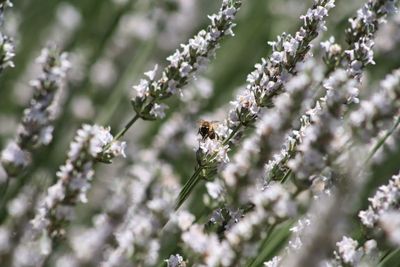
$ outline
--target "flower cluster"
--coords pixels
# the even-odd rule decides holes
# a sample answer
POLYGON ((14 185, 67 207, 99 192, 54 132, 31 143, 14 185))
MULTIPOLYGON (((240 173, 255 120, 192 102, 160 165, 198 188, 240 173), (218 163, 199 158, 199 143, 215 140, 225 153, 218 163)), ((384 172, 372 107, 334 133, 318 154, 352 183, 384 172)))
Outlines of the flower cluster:
POLYGON ((314 174, 319 174, 327 165, 330 159, 326 156, 328 151, 332 151, 332 147, 330 147, 330 143, 334 141, 334 133, 341 124, 341 117, 344 111, 344 104, 351 102, 357 101, 357 97, 358 91, 355 87, 355 80, 349 80, 346 70, 338 69, 332 75, 325 83, 324 86, 327 90, 326 95, 322 100, 323 109, 313 119, 312 125, 304 130, 304 137, 301 144, 297 148, 301 153, 296 154, 295 158, 289 161, 289 166, 296 175, 299 180, 312 179, 314 174))
MULTIPOLYGON (((10 67, 14 67, 14 64, 12 60, 15 55, 15 48, 12 39, 6 35, 1 32, 0 33, 0 73, 6 68, 10 67)), ((6 1, 1 1, 0 6, 0 27, 3 23, 3 19, 4 11, 7 7, 12 7, 12 3, 8 0, 4 0, 6 1)))
POLYGON ((243 240, 249 240, 260 234, 255 230, 259 227, 264 227, 267 225, 274 225, 287 218, 296 214, 296 204, 292 201, 290 193, 285 188, 285 187, 278 183, 272 183, 264 189, 256 191, 253 196, 251 196, 250 200, 254 207, 250 212, 229 230, 226 234, 226 238, 233 247, 238 249, 244 244, 243 240))
POLYGON ((143 151, 138 157, 138 162, 130 166, 130 179, 127 186, 128 196, 122 212, 124 214, 120 222, 114 230, 113 235, 116 241, 116 245, 109 248, 107 254, 102 260, 100 266, 106 267, 129 266, 132 262, 129 258, 134 253, 138 256, 133 262, 137 265, 154 265, 158 257, 160 244, 157 238, 160 230, 166 223, 172 214, 173 210, 177 184, 177 180, 169 165, 157 160, 151 151, 143 151))
POLYGON ((387 15, 395 12, 397 8, 396 7, 397 0, 369 0, 363 7, 358 10, 356 17, 349 19, 350 27, 346 29, 346 33, 347 41, 350 46, 345 52, 348 62, 349 60, 348 69, 349 74, 353 77, 360 78, 362 73, 362 69, 367 65, 371 64, 375 64, 373 57, 374 54, 372 48, 374 45, 373 37, 378 29, 379 24, 385 22, 385 18, 387 15))
POLYGON ((169 65, 164 69, 160 79, 156 81, 157 64, 153 70, 145 73, 148 79, 142 79, 138 85, 134 86, 137 95, 131 101, 133 107, 138 116, 146 120, 153 120, 163 118, 165 114, 166 105, 160 102, 164 99, 178 93, 187 84, 189 80, 197 71, 202 69, 214 55, 216 50, 219 46, 221 39, 225 36, 233 35, 232 29, 234 26, 233 20, 241 5, 240 1, 223 0, 219 13, 209 16, 211 23, 206 30, 202 30, 186 44, 182 44, 180 50, 178 50, 172 55, 167 58, 169 65))
POLYGON ((93 165, 97 160, 110 159, 124 154, 125 142, 114 141, 109 128, 104 128, 97 125, 89 125, 85 124, 78 130, 74 140, 71 144, 65 165, 61 166, 57 174, 58 179, 57 183, 50 187, 35 218, 32 222, 34 230, 39 231, 46 230, 50 236, 58 236, 64 234, 63 224, 72 218, 74 206, 80 202, 84 203, 87 202, 86 194, 91 185, 91 181, 94 175, 93 165))
POLYGON ((248 125, 253 122, 257 117, 261 107, 271 106, 273 97, 279 93, 283 88, 285 83, 289 80, 289 76, 296 72, 296 64, 302 61, 306 56, 311 47, 311 42, 324 27, 325 22, 324 19, 328 14, 328 10, 334 7, 334 1, 321 1, 316 1, 313 7, 307 11, 307 14, 301 17, 304 21, 303 25, 298 32, 296 32, 295 37, 285 33, 278 37, 276 42, 269 42, 273 49, 273 53, 267 60, 263 59, 261 64, 255 64, 255 69, 247 78, 248 84, 245 91, 241 93, 237 96, 236 100, 232 102, 233 108, 230 112, 228 126, 233 129, 238 125, 248 125))
POLYGON ((284 219, 294 215, 296 212, 296 207, 289 194, 283 186, 278 184, 273 184, 263 190, 255 192, 251 200, 253 204, 252 210, 241 219, 237 219, 231 224, 229 228, 225 228, 224 239, 220 240, 215 233, 206 233, 201 225, 195 224, 189 227, 181 227, 183 231, 181 237, 186 246, 196 255, 200 257, 199 261, 207 266, 239 266, 243 265, 243 260, 253 254, 254 247, 250 248, 246 247, 247 242, 259 240, 264 232, 266 226, 272 227, 284 219))
POLYGON ((14 67, 14 64, 12 60, 15 55, 15 48, 11 38, 5 35, 0 32, 0 73, 5 69, 9 67, 14 67))
POLYGON ((332 36, 326 41, 325 42, 321 42, 321 49, 322 47, 324 53, 323 58, 324 62, 327 67, 327 73, 329 73, 336 68, 340 64, 342 56, 342 48, 339 44, 335 42, 335 38, 332 36))
POLYGON ((243 187, 244 183, 251 183, 262 177, 264 172, 264 165, 268 160, 273 151, 279 149, 283 141, 283 137, 292 126, 292 121, 298 119, 294 117, 298 114, 302 114, 308 106, 308 101, 305 101, 313 92, 309 89, 312 84, 319 83, 322 73, 317 70, 312 68, 314 62, 311 60, 297 66, 298 73, 290 79, 286 85, 286 93, 280 95, 274 101, 275 109, 265 112, 260 118, 256 125, 256 129, 253 134, 245 139, 242 146, 235 154, 232 163, 227 166, 222 173, 224 179, 228 186, 236 188, 239 178, 244 177, 240 183, 243 187), (250 172, 254 174, 250 177, 246 177, 250 172))
POLYGON ((215 233, 208 234, 204 232, 204 227, 198 224, 193 224, 192 226, 182 233, 181 237, 186 247, 196 255, 200 256, 199 262, 204 264, 206 266, 232 266, 234 258, 234 252, 227 241, 225 240, 220 241, 215 233))
POLYGON ((373 198, 369 198, 370 204, 367 209, 359 212, 359 216, 363 224, 367 227, 371 228, 375 226, 378 222, 383 214, 391 210, 396 208, 399 203, 400 195, 400 175, 394 175, 391 179, 387 185, 380 186, 373 198))
POLYGON ((334 253, 336 259, 330 263, 334 266, 340 266, 344 265, 351 266, 360 266, 364 263, 370 266, 376 265, 377 251, 377 245, 376 241, 372 239, 366 241, 361 247, 356 240, 346 236, 343 236, 342 240, 336 243, 337 249, 334 253))
POLYGON ((235 125, 241 124, 246 125, 254 121, 260 108, 270 106, 273 98, 276 95, 282 90, 290 75, 294 75, 296 64, 305 58, 311 47, 311 41, 317 37, 319 32, 325 29, 325 19, 328 15, 328 11, 334 7, 334 1, 330 0, 321 0, 314 3, 313 7, 309 9, 305 15, 301 16, 303 20, 303 24, 299 31, 298 30, 293 38, 290 34, 283 33, 281 36, 278 36, 277 41, 269 42, 273 49, 273 53, 267 60, 263 59, 261 63, 255 65, 256 70, 249 74, 247 78, 248 85, 244 93, 238 95, 236 101, 232 102, 234 107, 230 113, 229 119, 230 124, 235 125))
POLYGON ((0 1, 0 25, 4 24, 3 23, 4 17, 3 19, 4 15, 4 10, 9 7, 12 7, 13 5, 11 1, 9 0, 4 0, 0 1))
POLYGON ((183 259, 183 257, 178 254, 174 255, 171 255, 168 260, 164 260, 167 262, 167 266, 170 267, 186 267, 186 263, 183 259))
POLYGON ((361 138, 363 140, 369 140, 378 133, 380 129, 385 128, 387 124, 392 122, 394 116, 399 115, 400 103, 400 70, 397 69, 387 76, 380 84, 381 89, 368 100, 361 101, 359 109, 351 113, 350 120, 354 134, 361 138))
POLYGON ((60 107, 58 99, 61 89, 65 81, 66 73, 70 66, 66 53, 61 53, 54 47, 43 48, 41 55, 38 57, 37 62, 42 65, 42 74, 38 79, 32 80, 30 84, 34 90, 33 98, 30 100, 29 107, 24 110, 24 114, 21 123, 18 128, 17 136, 15 141, 11 141, 2 153, 1 162, 9 176, 17 176, 29 165, 31 154, 37 147, 48 145, 51 141, 54 128, 53 123, 56 118, 57 111, 60 107))

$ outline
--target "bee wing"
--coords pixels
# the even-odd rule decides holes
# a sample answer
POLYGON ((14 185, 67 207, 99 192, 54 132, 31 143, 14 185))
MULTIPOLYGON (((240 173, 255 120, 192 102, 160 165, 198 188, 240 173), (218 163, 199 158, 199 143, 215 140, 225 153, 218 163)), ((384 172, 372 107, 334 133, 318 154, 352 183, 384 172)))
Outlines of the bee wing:
POLYGON ((201 125, 207 121, 205 120, 201 119, 196 122, 198 123, 196 124, 201 125))

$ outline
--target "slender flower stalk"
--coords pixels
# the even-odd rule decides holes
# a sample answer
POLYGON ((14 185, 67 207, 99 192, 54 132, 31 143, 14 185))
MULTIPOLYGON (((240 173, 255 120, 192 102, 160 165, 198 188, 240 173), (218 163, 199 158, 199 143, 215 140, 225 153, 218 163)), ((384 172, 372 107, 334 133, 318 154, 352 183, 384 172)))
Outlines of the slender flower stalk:
POLYGON ((317 37, 319 32, 325 29, 325 19, 330 9, 334 7, 334 0, 319 0, 314 2, 313 6, 307 12, 307 14, 300 17, 303 21, 303 25, 294 37, 285 33, 278 37, 276 42, 269 42, 273 49, 272 55, 267 59, 262 59, 262 63, 255 66, 256 70, 249 74, 247 80, 248 83, 246 89, 236 97, 236 100, 232 102, 233 107, 230 112, 217 138, 212 140, 208 137, 201 140, 197 152, 197 165, 193 175, 184 186, 177 200, 176 208, 180 207, 188 197, 195 186, 202 179, 210 180, 221 164, 227 163, 229 159, 227 155, 231 145, 231 140, 235 137, 237 133, 254 123, 257 119, 261 108, 266 107, 270 107, 272 103, 272 99, 283 91, 288 78, 296 72, 295 68, 296 64, 303 61, 311 47, 311 41, 317 37))
POLYGON ((58 180, 57 183, 50 187, 32 223, 33 229, 39 233, 44 231, 52 238, 62 236, 65 232, 63 225, 68 221, 72 219, 74 207, 80 202, 84 203, 87 202, 86 194, 91 185, 91 181, 94 174, 93 166, 96 161, 109 162, 116 156, 124 155, 125 142, 114 141, 109 128, 104 128, 97 125, 84 125, 78 130, 74 140, 71 144, 66 162, 57 173, 58 180), (108 149, 104 150, 107 145, 108 149))
POLYGON ((28 167, 31 162, 32 153, 37 149, 42 146, 48 145, 52 140, 52 134, 54 129, 53 124, 59 108, 58 97, 65 81, 66 73, 70 66, 66 53, 61 53, 54 47, 49 47, 42 50, 40 57, 36 61, 42 65, 42 73, 40 77, 30 83, 34 90, 34 94, 29 104, 29 107, 24 110, 24 114, 21 123, 18 128, 17 132, 17 136, 15 140, 11 141, 1 153, 1 162, 9 177, 17 176, 23 172, 26 167, 28 167))

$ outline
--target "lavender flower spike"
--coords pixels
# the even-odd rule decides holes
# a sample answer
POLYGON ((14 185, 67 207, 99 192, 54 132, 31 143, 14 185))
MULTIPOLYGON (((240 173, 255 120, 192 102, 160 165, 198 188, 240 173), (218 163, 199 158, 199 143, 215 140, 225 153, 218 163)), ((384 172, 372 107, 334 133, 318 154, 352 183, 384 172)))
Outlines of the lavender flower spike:
POLYGON ((12 60, 15 55, 14 49, 15 50, 12 40, 9 37, 5 35, 0 32, 0 73, 5 69, 9 67, 14 67, 14 64, 12 60))
MULTIPOLYGON (((0 73, 5 69, 9 67, 14 67, 14 64, 12 60, 15 55, 15 51, 14 45, 10 37, 7 36, 0 32, 0 73)), ((4 0, 0 1, 0 27, 3 23, 3 19, 4 11, 7 7, 12 7, 12 3, 8 0, 4 0)))
POLYGON ((359 212, 359 216, 361 220, 362 224, 369 228, 375 227, 381 219, 382 215, 392 210, 396 209, 400 202, 400 173, 396 174, 390 179, 388 184, 380 187, 379 188, 373 197, 369 199, 370 204, 367 209, 359 212))
POLYGON ((9 177, 19 175, 30 163, 31 153, 39 147, 47 145, 52 141, 53 124, 59 107, 58 102, 58 95, 65 81, 66 73, 70 66, 66 53, 61 53, 54 47, 43 48, 41 55, 36 61, 42 65, 42 73, 40 77, 30 83, 34 90, 34 94, 29 104, 29 107, 25 109, 21 122, 18 128, 16 139, 10 142, 6 148, 1 152, 1 162, 9 177))
POLYGON ((165 115, 164 110, 168 107, 160 102, 164 99, 178 93, 187 84, 189 80, 197 71, 202 69, 215 54, 215 50, 219 48, 219 44, 223 37, 229 35, 233 36, 232 28, 235 26, 233 20, 241 5, 241 1, 237 0, 223 0, 220 10, 217 14, 209 16, 211 23, 206 30, 202 30, 186 44, 182 44, 180 50, 178 50, 172 55, 167 58, 170 63, 163 71, 161 78, 159 80, 155 80, 157 70, 157 66, 152 70, 145 73, 148 79, 142 79, 139 84, 133 87, 136 91, 136 95, 131 101, 134 109, 138 116, 145 120, 153 120, 163 118, 165 115))
POLYGON ((396 5, 398 4, 398 0, 369 0, 364 6, 357 11, 357 16, 349 20, 350 24, 350 27, 346 29, 346 33, 347 41, 350 46, 345 52, 348 62, 348 72, 351 76, 359 79, 361 77, 362 71, 368 64, 375 64, 373 57, 373 49, 374 43, 373 39, 374 35, 378 29, 379 24, 385 22, 385 17, 389 14, 393 13, 397 10, 396 5))
POLYGON ((94 174, 94 170, 93 166, 96 161, 110 160, 115 157, 120 155, 124 156, 125 142, 114 141, 109 128, 105 128, 97 125, 89 125, 85 124, 78 130, 74 140, 71 144, 66 162, 56 174, 59 179, 57 183, 50 187, 32 223, 33 229, 39 232, 45 230, 52 237, 64 235, 63 224, 70 220, 73 214, 73 209, 76 204, 80 202, 84 203, 87 202, 86 193, 89 189, 91 185, 91 181, 94 174))

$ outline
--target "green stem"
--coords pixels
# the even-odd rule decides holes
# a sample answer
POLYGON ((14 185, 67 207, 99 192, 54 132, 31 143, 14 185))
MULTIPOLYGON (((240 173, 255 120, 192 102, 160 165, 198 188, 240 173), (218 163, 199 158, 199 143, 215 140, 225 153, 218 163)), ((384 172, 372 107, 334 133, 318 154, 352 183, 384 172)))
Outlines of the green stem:
POLYGON ((198 166, 198 167, 194 173, 185 184, 179 194, 175 210, 178 210, 188 197, 192 190, 194 189, 195 185, 199 182, 201 178, 199 176, 200 172, 202 171, 204 167, 202 166, 198 166))
POLYGON ((7 179, 0 187, 0 197, 1 199, 0 210, 2 210, 6 204, 7 200, 6 195, 9 183, 10 178, 9 177, 5 178, 7 179))
POLYGON ((224 145, 226 145, 234 136, 240 129, 242 126, 242 124, 240 124, 234 128, 231 133, 222 143, 224 145))
MULTIPOLYGON (((259 252, 258 255, 260 255, 262 251, 267 245, 269 240, 270 240, 272 231, 273 231, 277 224, 275 223, 271 225, 270 226, 266 233, 266 235, 259 248, 259 252)), ((250 261, 246 266, 248 267, 252 267, 256 261, 257 259, 257 257, 256 257, 251 260, 250 261)))
POLYGON ((288 178, 291 173, 291 170, 288 170, 285 174, 281 181, 282 184, 286 182, 288 178))
POLYGON ((124 136, 124 135, 130 128, 140 117, 138 114, 134 114, 136 115, 126 124, 122 130, 115 135, 114 140, 118 140, 124 136))
POLYGON ((124 127, 121 131, 116 134, 112 142, 108 143, 103 149, 103 152, 108 150, 111 146, 113 142, 118 140, 124 136, 124 135, 129 129, 140 117, 138 114, 135 114, 135 115, 124 127))
POLYGON ((377 142, 369 154, 366 160, 365 159, 365 163, 368 163, 374 155, 379 149, 386 141, 390 136, 396 129, 400 123, 400 115, 397 119, 397 120, 392 128, 377 142))

